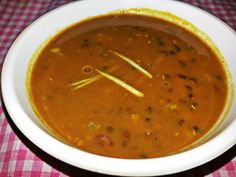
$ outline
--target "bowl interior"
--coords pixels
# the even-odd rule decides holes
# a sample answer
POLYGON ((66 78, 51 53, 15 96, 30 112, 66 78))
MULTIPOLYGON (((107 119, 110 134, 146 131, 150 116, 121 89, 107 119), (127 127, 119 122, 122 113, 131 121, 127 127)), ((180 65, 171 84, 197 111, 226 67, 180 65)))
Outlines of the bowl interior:
MULTIPOLYGON (((188 151, 168 157, 145 160, 126 160, 103 157, 84 152, 65 145, 47 133, 43 126, 33 111, 27 95, 26 84, 27 72, 30 61, 35 52, 43 42, 67 26, 85 18, 107 13, 114 10, 132 8, 147 8, 170 12, 171 13, 190 22, 210 37, 219 49, 227 64, 232 77, 232 83, 236 83, 236 64, 235 60, 236 52, 235 48, 236 44, 236 37, 235 32, 218 19, 194 7, 182 3, 169 0, 164 1, 162 0, 144 0, 130 1, 122 0, 118 1, 114 0, 95 0, 91 1, 81 1, 72 3, 54 10, 45 15, 37 20, 22 33, 13 44, 8 54, 4 63, 2 78, 2 84, 3 98, 7 109, 14 122, 23 133, 35 144, 53 156, 73 165, 83 168, 104 173, 120 175, 151 175, 166 174, 181 171, 199 165, 208 161, 222 153, 232 146, 235 142, 236 138, 231 136, 232 132, 236 130, 236 120, 235 122, 236 109, 231 109, 227 115, 220 128, 211 137, 207 142, 198 147, 188 151), (193 157, 191 160, 186 160, 189 155, 193 157), (160 165, 152 165, 157 162, 160 165), (198 155, 203 152, 205 155, 198 155)), ((235 96, 231 95, 233 100, 232 107, 236 107, 235 96)))

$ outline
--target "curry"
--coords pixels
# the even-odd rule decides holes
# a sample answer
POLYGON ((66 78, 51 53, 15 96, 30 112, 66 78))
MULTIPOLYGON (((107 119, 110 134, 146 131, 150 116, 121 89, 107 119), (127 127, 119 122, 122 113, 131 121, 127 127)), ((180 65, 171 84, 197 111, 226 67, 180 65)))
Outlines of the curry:
POLYGON ((193 144, 209 132, 218 120, 225 106, 228 91, 226 74, 222 64, 210 47, 192 33, 176 25, 160 19, 140 15, 119 14, 97 17, 74 25, 54 36, 45 46, 37 57, 30 72, 29 91, 33 107, 44 124, 62 141, 72 146, 88 152, 105 156, 131 159, 160 157, 179 152, 193 144))

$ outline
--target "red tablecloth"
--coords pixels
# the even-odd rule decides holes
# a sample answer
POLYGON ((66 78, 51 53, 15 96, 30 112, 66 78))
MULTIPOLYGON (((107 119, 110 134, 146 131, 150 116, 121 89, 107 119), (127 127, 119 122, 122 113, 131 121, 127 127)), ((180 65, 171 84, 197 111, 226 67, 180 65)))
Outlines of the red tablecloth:
MULTIPOLYGON (((52 176, 50 177, 63 176, 102 176, 104 175, 91 173, 71 166, 53 158, 42 151, 35 146, 26 138, 22 134, 12 122, 4 108, 2 102, 0 102, 0 177, 21 176, 26 177, 30 176, 35 177, 40 176, 45 177, 52 176)), ((71 1, 72 0, 0 0, 0 65, 1 67, 5 56, 10 46, 19 33, 33 21, 40 16, 54 8, 62 5, 71 1)), ((224 177, 228 176, 232 177, 236 177, 236 146, 235 146, 218 158, 206 164, 191 170, 177 174, 177 176, 199 176, 220 177, 224 177)), ((211 13, 221 19, 235 30, 236 30, 236 0, 184 0, 185 2, 201 8, 211 13)))

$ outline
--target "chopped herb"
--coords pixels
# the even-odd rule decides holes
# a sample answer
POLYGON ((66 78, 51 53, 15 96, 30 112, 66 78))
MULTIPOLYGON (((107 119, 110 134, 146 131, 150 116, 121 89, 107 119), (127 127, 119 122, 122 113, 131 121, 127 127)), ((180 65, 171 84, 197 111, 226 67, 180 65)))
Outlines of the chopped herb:
POLYGON ((185 122, 185 120, 183 119, 179 119, 181 120, 177 120, 179 121, 177 122, 179 126, 183 126, 185 122))
POLYGON ((152 119, 149 117, 148 117, 144 119, 146 120, 144 121, 148 122, 152 119))
POLYGON ((179 45, 174 44, 173 46, 177 53, 181 51, 181 47, 177 46, 179 45))
POLYGON ((145 154, 141 154, 140 157, 141 158, 145 159, 149 157, 145 154))
POLYGON ((165 36, 159 36, 157 37, 153 37, 152 40, 153 41, 157 43, 158 45, 163 46, 166 44, 164 43, 163 38, 165 36))
POLYGON ((188 91, 192 91, 192 87, 187 85, 185 87, 188 91))
POLYGON ((192 99, 193 98, 193 94, 192 93, 188 93, 188 97, 192 99))
POLYGON ((84 39, 80 41, 80 46, 82 47, 86 47, 90 46, 90 43, 88 39, 84 39))
POLYGON ((197 80, 195 78, 191 77, 187 77, 186 75, 182 74, 177 74, 178 77, 182 79, 191 81, 195 83, 197 83, 197 80))
POLYGON ((192 105, 197 106, 197 103, 195 102, 193 102, 192 105))
POLYGON ((145 110, 147 111, 145 112, 152 113, 153 112, 153 108, 150 106, 148 106, 145 110))
POLYGON ((178 74, 177 76, 182 79, 186 80, 187 78, 187 76, 182 74, 178 74))
POLYGON ((174 55, 176 54, 176 52, 172 50, 171 51, 170 49, 169 54, 174 55))
POLYGON ((217 75, 216 78, 218 80, 222 80, 222 77, 219 75, 217 75))
POLYGON ((140 26, 134 26, 133 29, 140 31, 144 31, 143 32, 147 30, 140 26))
POLYGON ((198 126, 193 126, 193 130, 196 132, 199 132, 200 130, 198 126))
POLYGON ((114 129, 112 126, 108 126, 107 128, 106 126, 106 130, 111 133, 115 130, 114 129))

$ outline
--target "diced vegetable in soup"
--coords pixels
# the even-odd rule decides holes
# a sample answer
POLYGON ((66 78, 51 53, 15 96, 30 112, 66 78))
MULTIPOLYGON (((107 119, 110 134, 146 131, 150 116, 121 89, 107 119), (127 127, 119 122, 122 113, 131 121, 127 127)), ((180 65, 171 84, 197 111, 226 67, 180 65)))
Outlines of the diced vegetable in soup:
POLYGON ((117 14, 98 17, 73 25, 54 37, 42 50, 33 65, 30 74, 29 87, 32 104, 36 112, 47 127, 60 139, 64 142, 79 149, 104 156, 124 158, 148 158, 164 156, 179 152, 188 147, 201 138, 213 127, 219 118, 224 108, 227 95, 227 78, 221 62, 210 48, 195 35, 178 26, 159 19, 139 15, 117 14))

